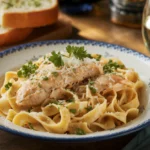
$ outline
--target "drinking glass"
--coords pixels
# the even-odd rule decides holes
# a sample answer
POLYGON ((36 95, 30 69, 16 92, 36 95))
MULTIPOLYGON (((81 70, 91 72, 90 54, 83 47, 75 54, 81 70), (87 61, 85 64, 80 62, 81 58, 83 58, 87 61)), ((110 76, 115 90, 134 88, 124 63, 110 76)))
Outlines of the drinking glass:
POLYGON ((145 4, 145 0, 110 0, 111 19, 111 21, 117 24, 119 24, 131 27, 141 27, 142 17, 143 9, 145 4))
POLYGON ((144 43, 148 50, 150 51, 150 0, 147 0, 145 6, 143 13, 143 17, 142 30, 143 40, 144 38, 144 43))

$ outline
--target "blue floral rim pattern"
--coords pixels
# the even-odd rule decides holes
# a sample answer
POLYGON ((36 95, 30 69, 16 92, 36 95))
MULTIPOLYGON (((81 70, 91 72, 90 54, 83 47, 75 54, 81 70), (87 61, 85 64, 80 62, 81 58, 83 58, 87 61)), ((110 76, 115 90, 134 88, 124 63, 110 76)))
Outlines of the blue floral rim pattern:
POLYGON ((49 45, 66 44, 77 44, 81 45, 80 44, 96 46, 109 48, 113 48, 115 50, 127 53, 128 54, 133 54, 133 55, 138 57, 144 59, 144 61, 150 61, 150 57, 146 56, 143 54, 133 50, 117 45, 107 43, 103 42, 100 42, 88 40, 50 40, 52 41, 47 41, 35 42, 24 44, 10 48, 4 51, 0 52, 0 58, 1 58, 9 54, 19 51, 27 49, 33 47, 33 48, 37 46, 49 45))
MULTIPOLYGON (((140 130, 150 125, 150 119, 140 124, 133 128, 133 127, 129 129, 124 130, 117 133, 112 133, 108 135, 101 135, 101 134, 89 136, 85 135, 86 136, 81 136, 74 138, 70 136, 71 137, 66 137, 48 136, 35 135, 28 133, 27 133, 13 129, 8 128, 0 125, 0 129, 14 134, 23 136, 25 137, 36 138, 44 140, 48 140, 60 142, 87 142, 98 141, 115 138, 117 137, 126 135, 140 130)), ((129 54, 131 54, 137 57, 142 59, 142 60, 150 62, 150 58, 140 53, 133 50, 116 45, 106 43, 87 40, 51 40, 53 41, 48 41, 36 42, 20 45, 9 49, 4 51, 0 52, 0 58, 4 58, 3 57, 15 52, 27 49, 33 47, 47 45, 67 44, 80 44, 96 46, 109 48, 113 48, 115 50, 123 52, 129 54)))

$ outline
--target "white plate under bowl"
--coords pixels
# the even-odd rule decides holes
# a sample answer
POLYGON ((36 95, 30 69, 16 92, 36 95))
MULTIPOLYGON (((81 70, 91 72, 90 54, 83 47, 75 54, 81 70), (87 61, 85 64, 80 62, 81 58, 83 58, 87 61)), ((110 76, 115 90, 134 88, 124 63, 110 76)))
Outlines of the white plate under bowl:
POLYGON ((6 120, 2 117, 0 117, 0 129, 16 134, 28 137, 37 138, 47 140, 65 142, 77 142, 98 141, 117 137, 129 134, 142 129, 149 125, 150 125, 150 68, 150 58, 145 56, 144 55, 129 49, 119 46, 105 43, 101 42, 90 41, 74 40, 59 40, 55 41, 50 41, 31 43, 14 47, 0 53, 0 76, 3 75, 7 71, 11 70, 16 67, 20 66, 30 60, 33 60, 41 56, 54 50, 64 50, 67 45, 72 44, 70 45, 84 46, 88 52, 101 54, 105 57, 117 57, 122 60, 125 65, 130 68, 134 68, 139 74, 141 78, 145 83, 145 88, 142 100, 141 101, 141 107, 145 107, 144 111, 134 120, 121 127, 111 130, 103 131, 85 135, 80 136, 78 135, 56 134, 40 132, 27 129, 17 126, 6 120))

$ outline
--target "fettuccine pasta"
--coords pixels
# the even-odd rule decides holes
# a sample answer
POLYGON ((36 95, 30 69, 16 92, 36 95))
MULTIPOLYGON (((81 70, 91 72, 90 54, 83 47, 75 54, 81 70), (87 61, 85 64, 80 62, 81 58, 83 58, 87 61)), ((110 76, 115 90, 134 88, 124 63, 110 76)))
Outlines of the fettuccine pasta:
POLYGON ((105 58, 98 54, 88 54, 84 47, 66 46, 66 52, 54 52, 47 54, 36 61, 32 62, 31 61, 22 66, 19 70, 6 72, 4 82, 0 92, 0 115, 4 116, 8 120, 19 126, 37 131, 64 134, 75 134, 82 135, 99 131, 114 129, 115 128, 125 124, 134 119, 139 115, 140 100, 139 100, 141 88, 143 88, 143 83, 134 69, 128 68, 118 59, 114 58, 105 58))

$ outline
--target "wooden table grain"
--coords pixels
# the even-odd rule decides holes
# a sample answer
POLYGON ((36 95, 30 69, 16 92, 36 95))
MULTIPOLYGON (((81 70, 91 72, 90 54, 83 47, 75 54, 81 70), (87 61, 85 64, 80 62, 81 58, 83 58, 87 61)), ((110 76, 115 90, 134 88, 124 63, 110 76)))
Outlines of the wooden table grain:
MULTIPOLYGON (((70 39, 87 39, 106 42, 114 44, 116 44, 130 48, 142 53, 148 56, 150 56, 150 55, 144 45, 142 38, 141 29, 128 28, 111 23, 110 18, 108 4, 107 0, 106 2, 102 2, 99 6, 96 6, 94 10, 89 14, 74 16, 68 15, 61 13, 61 14, 63 18, 68 20, 72 23, 73 29, 73 33, 70 37, 70 39)), ((16 135, 11 134, 3 131, 0 131, 0 150, 45 150, 52 149, 59 150, 57 149, 66 150, 74 150, 78 149, 78 150, 82 149, 89 150, 95 149, 96 150, 121 150, 132 138, 136 136, 137 132, 132 134, 117 138, 104 141, 96 142, 74 143, 58 143, 47 141, 40 140, 36 139, 27 138, 16 135)), ((59 40, 59 35, 58 38, 59 40)))

